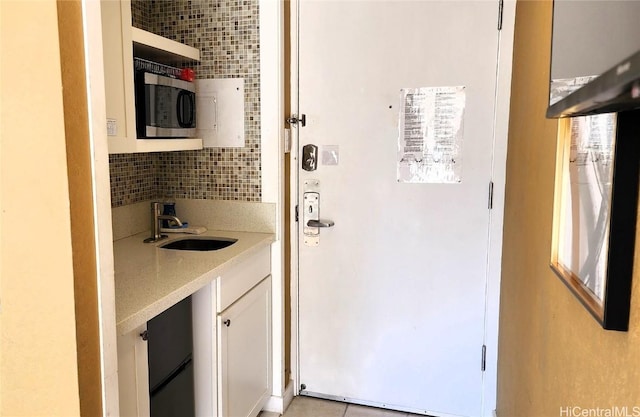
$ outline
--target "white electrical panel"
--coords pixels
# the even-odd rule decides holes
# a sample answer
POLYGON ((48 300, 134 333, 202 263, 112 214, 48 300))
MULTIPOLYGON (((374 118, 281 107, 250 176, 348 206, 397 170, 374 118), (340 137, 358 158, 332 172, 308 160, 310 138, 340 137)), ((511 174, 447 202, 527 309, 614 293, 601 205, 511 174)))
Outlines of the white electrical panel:
POLYGON ((196 114, 197 136, 203 139, 204 148, 219 147, 245 147, 245 132, 244 117, 245 113, 244 96, 244 78, 225 78, 223 79, 202 79, 196 80, 196 114))

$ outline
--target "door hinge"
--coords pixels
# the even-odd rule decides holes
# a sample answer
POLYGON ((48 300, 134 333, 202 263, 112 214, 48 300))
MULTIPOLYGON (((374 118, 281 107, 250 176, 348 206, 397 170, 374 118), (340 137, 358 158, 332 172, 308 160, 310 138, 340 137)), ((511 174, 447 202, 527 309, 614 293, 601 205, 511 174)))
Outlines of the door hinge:
POLYGON ((504 4, 504 0, 499 0, 498 11, 498 25, 497 29, 500 31, 502 28, 503 14, 504 4))
POLYGON ((494 183, 491 181, 490 180, 489 186, 488 205, 488 209, 490 209, 491 210, 493 206, 493 195, 494 183))
POLYGON ((298 222, 299 220, 299 207, 297 204, 295 207, 295 222, 298 222))
POLYGON ((302 128, 306 126, 306 116, 305 114, 301 114, 299 118, 297 114, 293 114, 293 115, 287 118, 286 122, 293 126, 298 126, 296 125, 300 124, 302 128))
POLYGON ((481 367, 481 371, 483 371, 483 373, 486 369, 486 345, 482 345, 482 350, 481 367))

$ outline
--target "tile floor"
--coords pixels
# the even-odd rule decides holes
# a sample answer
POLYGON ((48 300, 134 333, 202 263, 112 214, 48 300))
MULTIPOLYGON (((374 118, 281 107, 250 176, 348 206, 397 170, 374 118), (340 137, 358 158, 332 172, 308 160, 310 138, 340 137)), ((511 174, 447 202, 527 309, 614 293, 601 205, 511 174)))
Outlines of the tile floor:
MULTIPOLYGON (((297 396, 293 400, 283 417, 409 417, 414 415, 412 414, 350 404, 307 397, 297 396)), ((275 413, 263 412, 257 417, 280 417, 275 413)))

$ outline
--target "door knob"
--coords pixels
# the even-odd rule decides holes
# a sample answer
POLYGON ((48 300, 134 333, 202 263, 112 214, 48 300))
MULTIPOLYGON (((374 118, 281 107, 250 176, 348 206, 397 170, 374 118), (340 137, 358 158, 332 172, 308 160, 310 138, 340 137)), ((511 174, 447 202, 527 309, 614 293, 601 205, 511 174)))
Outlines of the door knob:
POLYGON ((302 221, 304 240, 304 244, 308 246, 318 246, 319 242, 320 228, 329 228, 334 226, 334 221, 321 219, 320 214, 320 201, 319 184, 318 180, 304 180, 304 188, 302 212, 302 221))
POLYGON ((334 221, 330 220, 310 220, 307 222, 307 226, 312 227, 321 227, 325 228, 327 227, 331 227, 335 225, 334 221))

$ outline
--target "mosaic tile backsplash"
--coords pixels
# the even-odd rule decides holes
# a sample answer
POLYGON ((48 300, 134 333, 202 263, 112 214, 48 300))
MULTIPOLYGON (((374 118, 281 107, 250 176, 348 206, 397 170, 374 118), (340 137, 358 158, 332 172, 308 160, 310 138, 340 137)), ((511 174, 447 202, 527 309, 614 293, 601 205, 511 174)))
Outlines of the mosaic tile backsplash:
POLYGON ((142 201, 159 198, 157 183, 157 171, 156 154, 152 153, 141 153, 139 154, 115 154, 109 155, 109 161, 111 188, 111 197, 112 207, 118 207, 142 201))
POLYGON ((110 163, 112 198, 112 206, 116 207, 155 198, 183 198, 252 201, 261 201, 260 95, 259 44, 259 15, 258 0, 132 0, 132 25, 200 49, 201 62, 195 65, 196 78, 225 78, 242 77, 245 81, 245 148, 214 148, 195 151, 169 152, 146 154, 110 155, 110 163), (133 172, 131 167, 146 167, 140 172, 133 172))

